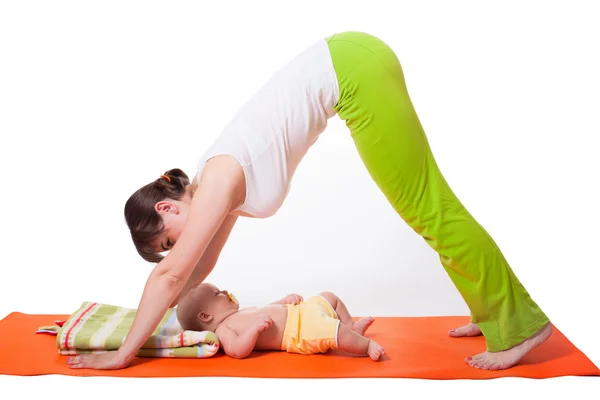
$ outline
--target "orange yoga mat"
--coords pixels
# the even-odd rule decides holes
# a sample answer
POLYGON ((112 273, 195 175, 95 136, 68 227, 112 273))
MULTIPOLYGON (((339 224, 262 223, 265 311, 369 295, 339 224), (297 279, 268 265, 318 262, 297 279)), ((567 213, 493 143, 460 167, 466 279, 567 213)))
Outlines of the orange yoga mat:
POLYGON ((219 353, 211 358, 197 359, 136 358, 127 369, 108 371, 81 369, 70 369, 66 363, 67 357, 58 355, 54 336, 34 333, 41 326, 50 325, 56 320, 66 320, 69 315, 31 315, 15 312, 0 321, 0 374, 26 376, 52 374, 87 376, 148 377, 200 377, 313 378, 388 378, 451 379, 488 379, 502 377, 548 378, 563 376, 600 376, 600 370, 556 328, 548 341, 532 351, 516 367, 501 371, 485 371, 474 369, 463 362, 464 358, 482 351, 484 347, 484 337, 462 338, 450 338, 447 334, 448 330, 468 322, 468 317, 378 317, 367 334, 385 347, 387 353, 381 361, 373 362, 367 357, 363 358, 334 352, 322 355, 300 355, 281 352, 254 352, 248 359, 236 360, 219 353))

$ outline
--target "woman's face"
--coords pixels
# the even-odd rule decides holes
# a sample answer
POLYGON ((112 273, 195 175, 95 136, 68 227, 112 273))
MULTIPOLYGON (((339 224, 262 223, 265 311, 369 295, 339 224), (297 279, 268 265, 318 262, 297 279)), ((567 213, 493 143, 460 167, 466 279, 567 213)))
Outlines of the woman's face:
POLYGON ((187 219, 189 204, 189 199, 184 199, 181 201, 169 200, 161 201, 156 204, 155 209, 163 219, 164 227, 164 231, 155 239, 154 248, 160 253, 171 250, 173 246, 177 241, 181 234, 185 225, 187 219))

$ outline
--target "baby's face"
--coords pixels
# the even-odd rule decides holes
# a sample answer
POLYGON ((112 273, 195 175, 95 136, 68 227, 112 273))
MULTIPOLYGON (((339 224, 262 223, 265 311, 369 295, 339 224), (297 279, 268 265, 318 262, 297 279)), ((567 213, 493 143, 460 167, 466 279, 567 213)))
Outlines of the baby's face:
POLYGON ((214 285, 209 283, 203 283, 196 289, 200 291, 198 298, 201 299, 201 308, 207 313, 211 314, 216 319, 217 319, 224 314, 228 314, 232 311, 236 311, 240 308, 236 299, 225 290, 221 290, 214 285))

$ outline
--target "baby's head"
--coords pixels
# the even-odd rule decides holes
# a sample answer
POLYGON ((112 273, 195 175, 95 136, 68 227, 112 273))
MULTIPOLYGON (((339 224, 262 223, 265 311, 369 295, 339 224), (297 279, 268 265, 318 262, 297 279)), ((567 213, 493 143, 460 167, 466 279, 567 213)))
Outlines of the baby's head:
POLYGON ((187 292, 183 294, 176 309, 178 319, 183 329, 197 331, 214 331, 217 327, 225 318, 239 310, 239 305, 233 296, 226 291, 219 290, 217 287, 209 283, 203 283, 191 287, 187 292))

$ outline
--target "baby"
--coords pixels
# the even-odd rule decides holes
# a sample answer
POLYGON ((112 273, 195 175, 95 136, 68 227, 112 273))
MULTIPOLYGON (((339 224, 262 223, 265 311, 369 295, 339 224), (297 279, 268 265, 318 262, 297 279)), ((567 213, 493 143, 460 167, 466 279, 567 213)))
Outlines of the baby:
POLYGON ((202 283, 192 287, 182 296, 176 309, 178 319, 183 329, 199 331, 209 330, 216 334, 225 353, 233 358, 245 358, 254 350, 280 350, 292 353, 305 354, 326 353, 330 348, 353 354, 367 356, 376 362, 384 353, 383 346, 363 336, 374 320, 370 317, 354 322, 345 305, 334 293, 324 292, 305 301, 300 295, 291 294, 280 300, 261 308, 256 307, 240 308, 235 296, 208 283, 202 283))

